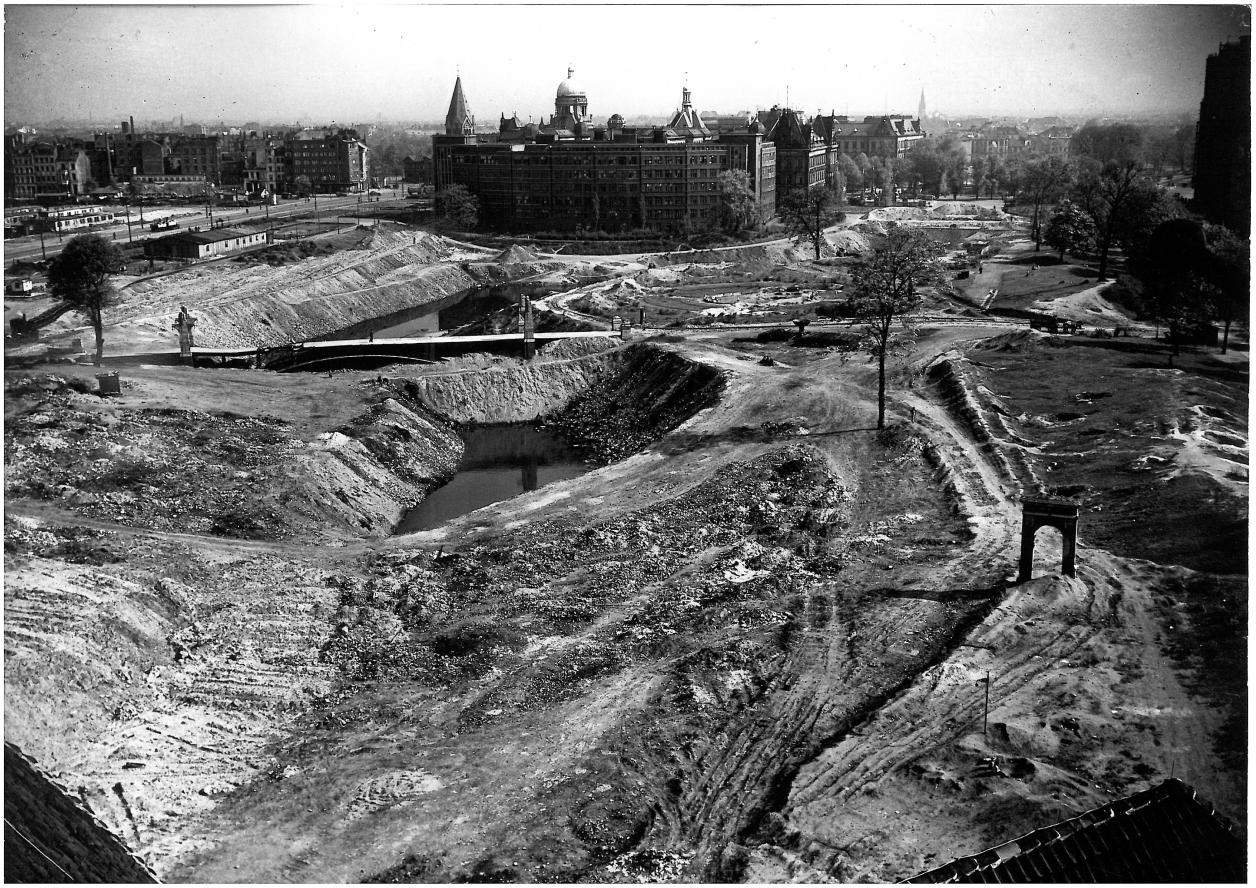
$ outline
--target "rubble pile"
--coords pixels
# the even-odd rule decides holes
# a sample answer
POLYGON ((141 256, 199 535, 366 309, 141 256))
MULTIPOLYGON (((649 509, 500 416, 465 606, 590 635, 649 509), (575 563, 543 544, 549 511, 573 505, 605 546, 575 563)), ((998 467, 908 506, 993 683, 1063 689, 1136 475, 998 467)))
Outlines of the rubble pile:
MULTIPOLYGON (((849 492, 813 448, 793 444, 746 463, 733 464, 687 493, 623 515, 586 524, 575 518, 550 519, 510 533, 491 546, 477 545, 447 553, 394 552, 373 557, 363 576, 340 574, 328 580, 340 596, 333 635, 321 654, 350 683, 384 678, 447 685, 496 674, 494 685, 465 707, 457 722, 466 731, 513 712, 534 710, 582 695, 601 678, 666 651, 691 650, 695 638, 716 633, 774 632, 792 620, 790 600, 804 583, 817 577, 810 567, 829 570, 841 562, 819 557, 831 533, 843 525, 849 492), (619 615, 589 631, 591 622, 610 611, 619 615)), ((691 694, 694 705, 727 697, 738 684, 718 681, 722 689, 691 694)))
POLYGON ((463 446, 452 424, 418 406, 387 397, 341 431, 329 432, 308 443, 293 435, 289 423, 275 418, 168 408, 143 410, 122 408, 94 395, 85 395, 59 376, 19 377, 6 389, 11 410, 5 430, 6 497, 52 502, 84 517, 155 530, 250 539, 284 539, 300 533, 335 534, 335 525, 373 534, 386 534, 404 511, 453 474, 463 446))
POLYGON ((622 362, 615 372, 597 379, 549 420, 571 444, 596 463, 608 464, 644 448, 698 412, 715 404, 725 384, 723 376, 714 368, 688 361, 671 352, 643 345, 631 345, 622 352, 622 362))

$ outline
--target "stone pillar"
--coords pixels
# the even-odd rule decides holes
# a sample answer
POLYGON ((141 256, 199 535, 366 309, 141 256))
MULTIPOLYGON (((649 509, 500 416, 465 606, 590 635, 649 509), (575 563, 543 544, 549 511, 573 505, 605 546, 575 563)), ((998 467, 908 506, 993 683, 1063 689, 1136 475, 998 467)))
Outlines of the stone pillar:
POLYGON ((531 361, 535 354, 535 330, 531 301, 526 295, 523 299, 525 316, 523 334, 524 334, 523 355, 525 361, 531 361))
POLYGON ((1028 514, 1024 514, 1022 520, 1022 534, 1018 576, 1017 583, 1023 583, 1029 580, 1032 574, 1034 543, 1038 525, 1028 514))
POLYGON ((186 306, 182 306, 180 312, 172 326, 179 334, 180 357, 181 363, 194 366, 194 357, 192 351, 194 345, 193 330, 196 320, 187 311, 186 306))

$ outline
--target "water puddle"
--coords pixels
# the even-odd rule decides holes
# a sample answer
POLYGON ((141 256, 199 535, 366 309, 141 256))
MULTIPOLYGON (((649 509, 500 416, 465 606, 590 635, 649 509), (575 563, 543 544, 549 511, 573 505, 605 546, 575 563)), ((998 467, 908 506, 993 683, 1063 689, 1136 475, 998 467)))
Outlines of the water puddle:
POLYGON ((395 535, 430 529, 489 504, 501 501, 554 482, 579 476, 590 469, 560 435, 530 424, 509 424, 471 427, 461 433, 467 447, 457 473, 447 484, 434 490, 421 502, 407 512, 394 530, 395 535))

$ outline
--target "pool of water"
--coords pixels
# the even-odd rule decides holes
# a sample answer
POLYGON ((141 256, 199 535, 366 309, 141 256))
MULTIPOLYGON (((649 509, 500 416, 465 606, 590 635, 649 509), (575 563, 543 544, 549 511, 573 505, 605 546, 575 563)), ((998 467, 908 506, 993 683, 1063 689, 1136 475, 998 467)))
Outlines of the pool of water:
POLYGON ((510 424, 472 427, 462 433, 466 448, 457 473, 447 484, 434 490, 421 502, 406 513, 393 532, 401 534, 434 528, 452 519, 492 503, 501 501, 554 482, 578 476, 590 470, 561 436, 530 424, 510 424))

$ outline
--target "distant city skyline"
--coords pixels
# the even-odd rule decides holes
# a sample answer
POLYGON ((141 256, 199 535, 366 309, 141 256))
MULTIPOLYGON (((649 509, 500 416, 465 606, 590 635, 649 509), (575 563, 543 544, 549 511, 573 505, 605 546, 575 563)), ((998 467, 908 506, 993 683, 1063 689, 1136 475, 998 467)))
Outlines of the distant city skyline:
POLYGON ((1226 39, 1250 33, 1249 9, 1241 6, 615 6, 81 6, 5 5, 5 126, 65 119, 102 121, 186 119, 190 122, 300 121, 306 123, 442 120, 456 74, 460 74, 477 124, 492 126, 502 114, 538 119, 553 112, 554 89, 572 65, 595 120, 665 114, 680 103, 681 87, 688 82, 697 108, 729 114, 784 103, 807 113, 914 114, 923 88, 931 114, 1009 116, 1177 114, 1195 112, 1202 97, 1205 59, 1226 39))

